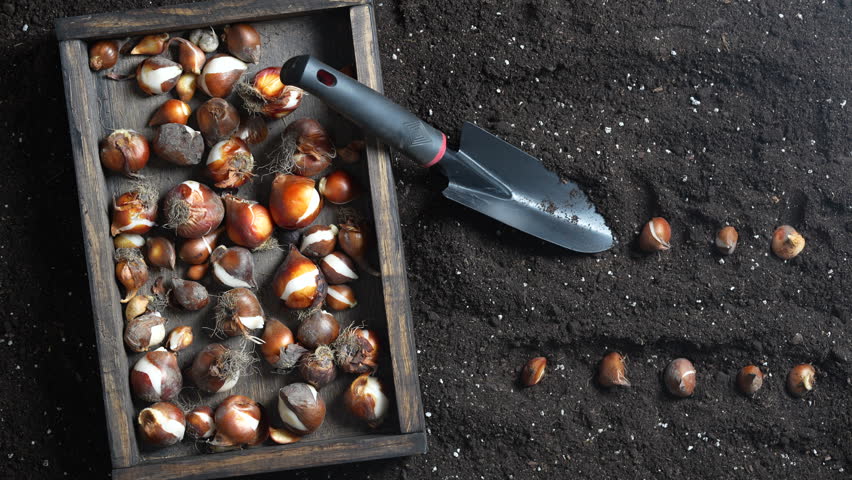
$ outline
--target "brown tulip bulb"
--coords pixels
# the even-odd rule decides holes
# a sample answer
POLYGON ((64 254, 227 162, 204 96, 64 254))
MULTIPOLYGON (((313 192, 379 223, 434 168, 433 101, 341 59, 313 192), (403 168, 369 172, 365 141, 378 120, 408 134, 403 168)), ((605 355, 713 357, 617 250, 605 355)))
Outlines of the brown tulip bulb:
POLYGON ((262 205, 254 201, 241 198, 228 194, 223 197, 226 210, 226 230, 231 241, 238 245, 252 249, 260 247, 270 240, 274 231, 274 226, 268 209, 262 205))
POLYGON ((342 170, 337 170, 320 180, 318 187, 319 191, 326 200, 334 204, 342 205, 350 202, 359 196, 361 192, 361 188, 353 178, 346 172, 342 170))
POLYGON ((334 225, 314 225, 303 231, 300 252, 305 255, 312 258, 321 258, 332 253, 337 243, 338 228, 334 225))
POLYGON ((165 268, 174 270, 176 257, 174 245, 170 240, 164 237, 152 237, 147 239, 146 244, 146 257, 149 264, 161 268, 165 268))
POLYGON ((545 357, 536 357, 529 360, 522 369, 520 379, 522 385, 526 387, 530 387, 539 383, 544 375, 546 369, 547 361, 545 357))
POLYGON ((178 79, 175 89, 179 99, 184 102, 188 102, 193 98, 197 88, 197 83, 198 75, 190 72, 184 72, 178 79))
POLYGON ((157 126, 169 123, 186 124, 191 113, 191 107, 186 103, 177 99, 169 99, 157 109, 147 125, 150 127, 157 126))
POLYGON ((213 252, 210 257, 210 263, 212 267, 213 277, 222 285, 226 287, 235 288, 241 287, 246 288, 255 288, 257 285, 254 279, 254 260, 250 251, 242 247, 231 247, 219 246, 213 252))
POLYGON ((366 421, 371 428, 377 428, 385 419, 390 409, 390 402, 385 392, 384 386, 378 379, 367 374, 362 374, 354 380, 344 395, 344 403, 347 409, 356 417, 366 421))
POLYGON ((127 322, 147 313, 151 313, 148 308, 151 301, 151 297, 140 295, 136 295, 127 303, 125 311, 125 318, 127 322))
POLYGON ((169 39, 169 33, 162 33, 160 34, 153 34, 145 36, 139 42, 130 52, 131 55, 158 55, 164 52, 166 48, 167 42, 169 39))
POLYGON ((89 66, 94 71, 98 71, 111 68, 117 63, 121 46, 121 42, 114 40, 103 40, 93 43, 89 50, 89 66))
POLYGON ((223 140, 230 138, 238 129, 240 122, 240 117, 237 109, 225 100, 221 98, 212 98, 200 106, 196 113, 196 117, 199 128, 208 146, 211 146, 223 140))
POLYGON ((148 446, 160 448, 176 444, 183 439, 186 428, 186 419, 181 409, 169 402, 158 402, 142 410, 138 415, 139 433, 142 440, 148 446))
POLYGON ((245 351, 229 348, 221 344, 215 343, 208 345, 197 354, 187 374, 191 381, 200 389, 209 393, 216 393, 227 392, 236 385, 241 375, 249 369, 254 361, 254 356, 245 351))
POLYGON ((124 129, 114 130, 100 145, 100 159, 103 166, 110 171, 118 172, 130 177, 135 177, 137 172, 147 165, 150 153, 149 143, 145 137, 136 131, 124 129))
POLYGON ((167 221, 167 226, 174 229, 178 236, 185 238, 197 238, 208 234, 216 229, 222 221, 224 216, 224 206, 219 196, 207 186, 191 180, 187 180, 175 187, 167 193, 164 202, 164 208, 167 221))
POLYGON ((145 238, 138 234, 120 233, 122 234, 117 235, 113 240, 114 247, 117 249, 122 248, 141 248, 145 246, 145 238))
POLYGON ((240 138, 249 144, 259 144, 266 140, 269 132, 265 121, 260 117, 252 115, 241 115, 239 126, 234 135, 240 138))
POLYGON ((219 41, 212 27, 209 28, 192 30, 188 37, 189 41, 195 44, 203 51, 207 53, 215 52, 219 46, 219 41))
POLYGON ((266 361, 272 366, 276 366, 282 353, 283 349, 294 342, 294 337, 290 329, 280 321, 271 317, 266 322, 265 328, 262 337, 263 342, 260 347, 261 353, 266 361))
POLYGON ((215 310, 216 330, 232 337, 242 335, 254 343, 262 343, 261 339, 251 335, 250 331, 264 328, 264 312, 258 299, 251 290, 244 288, 235 288, 224 293, 220 298, 215 310))
POLYGON ((279 389, 278 412, 286 428, 297 435, 307 435, 317 430, 323 423, 326 411, 325 403, 313 386, 303 383, 294 383, 279 389))
POLYGON ((294 434, 288 430, 284 429, 274 428, 270 427, 269 430, 270 438, 277 444, 281 445, 294 443, 300 440, 301 436, 294 434))
POLYGON ((332 160, 336 155, 334 146, 324 128, 315 119, 303 118, 295 121, 288 125, 283 134, 281 150, 285 156, 277 162, 293 166, 293 172, 298 175, 305 176, 316 176, 330 166, 332 160))
POLYGON ((125 193, 113 201, 113 208, 110 232, 113 236, 121 234, 145 234, 154 226, 157 215, 157 191, 153 186, 147 183, 139 183, 132 190, 125 193))
POLYGON ((139 88, 149 95, 157 95, 169 92, 175 87, 183 71, 182 67, 178 64, 162 56, 150 57, 140 63, 136 70, 136 77, 139 88))
POLYGON ((168 401, 177 395, 182 387, 182 376, 177 361, 176 355, 163 348, 158 349, 147 353, 138 360, 132 369, 130 381, 132 391, 135 397, 147 402, 153 402, 168 401))
POLYGON ((203 67, 206 62, 206 54, 198 46, 187 40, 179 37, 175 37, 168 43, 175 42, 179 42, 179 62, 185 71, 197 75, 201 73, 203 67))
POLYGON ((342 251, 354 260, 361 270, 373 276, 380 276, 380 273, 370 266, 367 260, 367 251, 373 244, 371 231, 367 225, 363 223, 358 223, 351 221, 345 221, 339 225, 339 230, 337 242, 342 251))
POLYGON ((230 395, 216 409, 214 415, 214 423, 216 427, 216 433, 210 443, 215 447, 233 447, 254 444, 258 436, 264 435, 260 430, 268 429, 262 406, 248 397, 240 395, 230 395))
POLYGON ((255 28, 247 24, 234 24, 225 26, 223 38, 229 52, 236 57, 245 62, 254 63, 259 63, 261 52, 261 39, 259 34, 255 28))
POLYGON ((696 372, 692 362, 684 358, 678 358, 669 363, 664 373, 664 381, 667 388, 670 393, 675 396, 684 398, 692 395, 696 385, 696 372))
POLYGON ((172 331, 171 331, 166 342, 167 349, 172 352, 177 352, 185 349, 193 343, 194 337, 191 326, 186 325, 175 327, 172 331))
POLYGON ((273 182, 269 201, 271 214, 274 221, 279 227, 290 230, 300 229, 312 223, 320 213, 323 204, 321 196, 315 188, 315 182, 309 178, 293 175, 277 174, 273 182))
POLYGON ((812 365, 808 364, 799 364, 792 368, 788 374, 786 383, 788 392, 793 396, 798 398, 802 398, 814 389, 816 381, 816 371, 812 365))
POLYGON ((372 331, 361 328, 349 328, 342 333, 334 343, 335 359, 338 366, 345 372, 356 374, 371 373, 377 368, 379 352, 379 341, 377 335, 372 331))
POLYGON ((194 409, 186 415, 186 430, 190 437, 197 440, 209 439, 214 435, 215 431, 214 412, 212 408, 208 406, 201 406, 194 409))
POLYGON ((152 313, 140 315, 128 321, 125 327, 123 338, 126 346, 133 352, 146 352, 162 343, 165 337, 165 327, 166 319, 161 316, 159 312, 152 312, 152 313))
POLYGON ((206 166, 208 175, 214 182, 214 186, 218 188, 238 188, 244 184, 253 177, 254 159, 245 141, 237 137, 230 137, 229 139, 221 141, 215 144, 208 155, 206 166))
POLYGON ((209 263, 202 264, 196 265, 191 265, 187 268, 186 275, 187 279, 194 281, 199 281, 204 278, 207 273, 209 269, 209 263))
POLYGON ((720 253, 724 255, 731 255, 735 251, 738 240, 738 233, 734 227, 730 226, 726 226, 718 232, 715 241, 715 245, 720 253))
POLYGON ((604 387, 612 387, 619 386, 630 387, 631 385, 626 376, 626 369, 623 356, 616 352, 611 352, 604 357, 600 363, 597 380, 600 385, 604 387))
POLYGON ((202 265, 207 261, 215 248, 217 244, 217 238, 222 230, 216 230, 208 234, 197 238, 188 239, 184 241, 179 251, 178 255, 181 260, 191 265, 202 265))
POLYGON ((196 311, 205 307, 209 302, 209 295, 207 289, 202 285, 194 281, 175 278, 172 281, 172 288, 170 292, 171 299, 174 304, 185 310, 192 311, 196 311))
POLYGON ((239 83, 236 88, 246 110, 253 114, 262 114, 269 118, 278 119, 286 117, 299 107, 304 93, 300 88, 283 84, 280 79, 280 67, 269 67, 258 72, 252 82, 239 83))
POLYGON ((340 331, 340 325, 333 315, 323 310, 316 310, 307 315, 301 322, 298 330, 297 337, 298 342, 305 347, 312 350, 322 345, 330 345, 338 338, 340 331))
POLYGON ((323 273, 328 283, 332 285, 336 285, 350 282, 359 278, 355 270, 355 264, 348 256, 341 252, 334 252, 322 258, 320 265, 323 273))
POLYGON ((639 238, 639 245, 640 249, 646 252, 655 252, 670 249, 671 229, 669 223, 664 219, 660 217, 654 217, 644 226, 639 238))
POLYGON ((742 393, 749 396, 754 394, 762 387, 764 374, 756 365, 747 365, 740 370, 736 378, 738 387, 742 393))
POLYGON ((277 298, 281 299, 289 309, 303 309, 318 306, 325 299, 327 284, 319 268, 312 262, 300 253, 295 247, 291 246, 287 257, 277 270, 273 279, 273 290, 277 298))
POLYGON ((330 347, 321 344, 313 353, 306 353, 301 359, 299 363, 299 370, 302 377, 307 383, 319 389, 333 381, 336 377, 337 373, 334 361, 334 354, 330 347))
POLYGON ((337 157, 340 158, 343 163, 348 164, 353 164, 358 162, 361 160, 363 152, 365 151, 366 145, 363 140, 356 140, 349 143, 348 145, 337 151, 337 157))
POLYGON ((795 257, 801 253, 805 246, 805 238, 792 227, 788 225, 782 225, 776 229, 773 235, 771 245, 772 250, 775 255, 784 260, 789 260, 795 257))
POLYGON ((328 286, 325 299, 326 305, 331 309, 337 311, 347 310, 355 307, 358 303, 352 288, 344 284, 328 286))
POLYGON ((243 73, 247 69, 247 65, 238 59, 228 55, 220 54, 212 57, 207 61, 198 79, 198 86, 206 93, 212 97, 224 98, 230 95, 235 85, 243 73))
POLYGON ((118 280, 126 290, 125 298, 121 300, 121 303, 126 303, 130 301, 148 280, 148 269, 138 249, 118 249, 115 253, 116 264, 115 269, 115 273, 118 280))
POLYGON ((204 149, 204 142, 201 133, 188 126, 177 123, 166 123, 158 128, 153 141, 152 148, 155 155, 176 165, 185 166, 199 164, 202 158, 204 149))

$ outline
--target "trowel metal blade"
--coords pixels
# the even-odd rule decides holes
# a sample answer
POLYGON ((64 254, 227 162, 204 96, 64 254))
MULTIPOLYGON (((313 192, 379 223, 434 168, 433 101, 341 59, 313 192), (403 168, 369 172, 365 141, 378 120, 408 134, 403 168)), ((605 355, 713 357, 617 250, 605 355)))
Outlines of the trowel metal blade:
POLYGON ((557 175, 545 168, 539 160, 471 123, 464 123, 459 152, 449 152, 439 164, 449 179, 449 185, 443 192, 446 197, 539 238, 578 252, 595 253, 609 249, 613 243, 612 233, 578 185, 572 182, 563 183, 557 175))

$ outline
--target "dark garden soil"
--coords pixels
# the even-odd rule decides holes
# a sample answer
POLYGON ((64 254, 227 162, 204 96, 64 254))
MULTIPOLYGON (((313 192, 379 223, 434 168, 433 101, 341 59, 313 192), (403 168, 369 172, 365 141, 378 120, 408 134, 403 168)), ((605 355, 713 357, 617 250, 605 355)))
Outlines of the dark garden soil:
MULTIPOLYGON (((453 143, 464 120, 474 121, 537 156, 560 175, 581 182, 618 237, 614 249, 594 256, 570 254, 443 199, 443 178, 400 158, 395 163, 430 448, 426 456, 299 472, 294 478, 842 478, 852 469, 852 273, 852 134, 849 99, 852 8, 849 1, 779 2, 735 0, 679 1, 385 1, 376 4, 386 93, 449 134, 453 143), (691 358, 699 373, 695 397, 678 401, 663 392, 659 374, 671 358, 691 358), (591 381, 598 361, 609 349, 627 354, 631 388, 609 393, 591 381), (672 222, 673 249, 653 256, 638 253, 634 240, 644 221, 660 215, 672 222), (804 254, 786 263, 768 253, 769 236, 777 224, 793 224, 808 240, 804 254), (785 372, 799 362, 812 362, 820 373, 815 391, 802 401, 784 392, 785 372), (755 399, 743 398, 732 386, 738 368, 756 362, 770 375, 755 399), (549 369, 540 386, 520 390, 516 374, 528 357, 549 356, 549 369), (720 258, 710 245, 715 231, 728 222, 740 231, 740 246, 732 257, 720 258)), ((53 23, 55 17, 140 7, 167 2, 92 0, 69 3, 5 0, 0 13, 3 65, 0 81, 3 168, 0 191, 0 372, 0 478, 103 478, 109 474, 109 460, 67 124, 53 23)))

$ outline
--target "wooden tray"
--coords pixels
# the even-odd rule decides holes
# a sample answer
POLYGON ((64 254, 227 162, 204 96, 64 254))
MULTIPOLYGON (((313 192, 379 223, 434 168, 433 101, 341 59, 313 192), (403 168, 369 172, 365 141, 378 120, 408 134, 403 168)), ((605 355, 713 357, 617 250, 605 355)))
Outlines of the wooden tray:
MULTIPOLYGON (((216 2, 60 19, 57 25, 83 227, 114 477, 120 479, 222 477, 425 453, 427 448, 397 207, 388 149, 367 137, 366 161, 347 169, 370 190, 354 207, 375 221, 381 280, 364 275, 354 284, 360 306, 336 316, 342 325, 362 322, 382 336, 384 351, 378 375, 392 391, 396 408, 379 430, 371 430, 344 413, 339 395, 354 376, 341 374, 336 382, 320 390, 330 409, 322 429, 296 443, 282 446, 271 445, 220 454, 203 454, 189 441, 161 450, 147 450, 139 444, 136 434, 136 414, 147 405, 132 400, 129 387, 129 370, 139 355, 126 353, 122 339, 124 324, 120 292, 114 276, 113 249, 109 229, 110 200, 128 189, 128 179, 104 172, 99 161, 98 142, 115 128, 133 128, 151 138, 154 130, 144 127, 156 107, 174 94, 149 97, 141 93, 135 81, 113 82, 88 69, 87 39, 116 38, 167 31, 179 34, 192 28, 249 21, 262 35, 263 47, 261 63, 251 65, 246 76, 268 66, 280 66, 288 57, 308 52, 336 67, 355 64, 359 81, 381 92, 382 87, 373 11, 367 0, 303 0, 284 2, 266 0, 216 2)), ((269 140, 252 151, 261 166, 288 121, 303 117, 314 117, 325 126, 337 145, 344 145, 359 135, 353 125, 308 95, 300 108, 284 121, 271 122, 269 140)), ((263 361, 258 374, 241 378, 237 386, 226 394, 203 396, 202 403, 215 407, 227 394, 243 394, 263 403, 276 425, 276 390, 293 379, 271 374, 263 361)), ((287 311, 270 290, 267 282, 286 254, 275 250, 255 254, 258 293, 267 315, 281 320, 296 331, 295 313, 287 311)), ((211 324, 212 302, 204 311, 191 313, 165 312, 169 327, 191 324, 198 339, 190 350, 179 355, 181 368, 190 363, 196 351, 212 341, 204 333, 211 324)), ((154 158, 142 173, 159 187, 161 194, 186 178, 205 180, 198 166, 189 168, 174 167, 154 158)), ((266 203, 272 176, 257 178, 239 194, 266 203)), ((145 56, 123 56, 113 70, 120 73, 132 71, 145 56)), ((316 223, 334 223, 336 208, 327 204, 316 223)), ((190 103, 194 111, 207 97, 200 91, 190 103)), ((151 281, 162 274, 152 269, 151 281)), ((230 339, 222 343, 233 344, 240 339, 230 339)))

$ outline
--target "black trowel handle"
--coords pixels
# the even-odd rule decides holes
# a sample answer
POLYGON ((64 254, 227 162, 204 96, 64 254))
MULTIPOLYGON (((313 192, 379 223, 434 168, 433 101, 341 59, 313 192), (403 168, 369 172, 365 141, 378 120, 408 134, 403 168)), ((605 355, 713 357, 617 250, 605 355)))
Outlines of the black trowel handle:
POLYGON ((378 93, 355 80, 308 55, 292 57, 283 65, 280 75, 283 84, 297 86, 318 97, 335 110, 365 130, 424 166, 431 166, 441 160, 446 150, 446 139, 445 135, 378 93))

